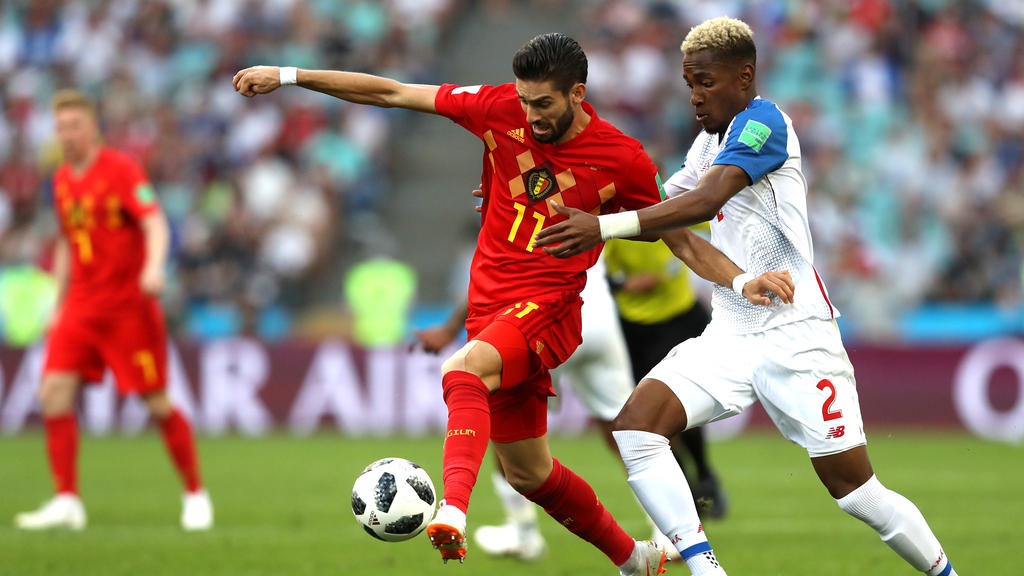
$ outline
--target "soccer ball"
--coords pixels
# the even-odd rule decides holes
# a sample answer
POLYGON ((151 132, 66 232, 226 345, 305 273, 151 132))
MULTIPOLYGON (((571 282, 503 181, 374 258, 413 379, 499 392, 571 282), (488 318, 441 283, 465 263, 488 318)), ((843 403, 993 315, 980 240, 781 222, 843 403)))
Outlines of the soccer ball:
POLYGON ((351 500, 353 513, 368 534, 378 539, 391 542, 403 541, 412 538, 421 532, 433 517, 435 506, 435 491, 430 478, 424 469, 412 462, 401 458, 385 458, 372 463, 363 470, 354 483, 351 500))

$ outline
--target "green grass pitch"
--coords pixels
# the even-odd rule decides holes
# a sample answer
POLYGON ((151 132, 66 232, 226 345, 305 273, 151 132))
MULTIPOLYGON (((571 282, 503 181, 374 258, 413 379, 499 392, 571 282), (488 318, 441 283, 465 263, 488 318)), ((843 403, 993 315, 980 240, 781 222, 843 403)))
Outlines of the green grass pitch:
MULTIPOLYGON (((217 527, 208 534, 183 534, 177 526, 181 492, 157 436, 85 438, 80 451, 80 482, 91 525, 82 533, 22 533, 14 530, 10 520, 16 512, 34 507, 47 497, 50 489, 40 434, 0 439, 0 575, 266 575, 417 575, 466 574, 525 576, 618 574, 604 556, 541 515, 550 550, 542 563, 531 565, 487 557, 471 548, 465 565, 443 565, 423 534, 408 542, 390 544, 373 540, 359 528, 349 509, 351 483, 365 464, 385 456, 407 457, 425 466, 440 489, 441 438, 350 439, 337 436, 201 439, 200 448, 206 482, 216 505, 217 527)), ((871 530, 841 512, 818 483, 803 451, 767 431, 712 445, 711 452, 732 502, 729 518, 705 525, 720 560, 732 576, 843 576, 915 574, 871 530)), ((1024 448, 990 443, 964 435, 900 431, 870 435, 869 449, 882 482, 912 499, 923 511, 962 575, 1021 574, 1015 550, 1024 539, 1024 499, 1020 479, 1024 474, 1024 448)), ((596 436, 552 439, 554 454, 592 483, 602 500, 630 533, 647 538, 648 531, 616 461, 596 436)), ((485 468, 470 510, 470 528, 502 519, 485 468)), ((669 574, 689 575, 684 565, 669 565, 669 574)))

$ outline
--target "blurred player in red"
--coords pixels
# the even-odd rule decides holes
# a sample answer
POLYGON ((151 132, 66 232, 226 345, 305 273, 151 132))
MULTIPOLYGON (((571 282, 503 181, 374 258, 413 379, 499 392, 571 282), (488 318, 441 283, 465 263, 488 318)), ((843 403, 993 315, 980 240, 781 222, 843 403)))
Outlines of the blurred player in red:
POLYGON ((185 486, 181 524, 185 530, 205 530, 213 526, 212 506, 200 480, 195 444, 189 422, 171 403, 166 393, 167 337, 164 318, 158 299, 165 282, 164 270, 169 246, 169 229, 149 181, 140 166, 126 155, 101 145, 95 107, 84 95, 67 89, 56 94, 53 103, 57 134, 64 161, 53 177, 54 203, 61 230, 55 249, 54 272, 59 288, 58 312, 49 336, 47 356, 39 396, 46 431, 47 449, 56 495, 36 511, 19 514, 14 521, 19 528, 33 530, 57 528, 83 529, 86 524, 85 511, 77 492, 77 457, 78 435, 74 403, 80 384, 101 381, 105 368, 112 369, 120 395, 140 395, 160 427, 165 444, 185 486))
MULTIPOLYGON (((635 542, 613 519, 587 483, 551 456, 547 438, 547 397, 553 394, 549 370, 564 362, 581 342, 581 292, 586 280, 586 271, 599 257, 599 248, 565 260, 553 258, 533 246, 533 237, 547 225, 563 220, 555 205, 572 206, 598 215, 658 203, 661 186, 657 171, 640 144, 600 118, 585 100, 587 58, 577 43, 563 34, 543 34, 526 43, 512 58, 516 82, 497 86, 411 85, 367 74, 258 66, 237 72, 233 86, 246 97, 267 93, 290 83, 358 104, 397 107, 446 116, 481 139, 484 144, 482 225, 471 270, 467 327, 469 342, 443 364, 443 393, 449 412, 443 460, 444 499, 426 532, 445 560, 465 558, 466 509, 488 443, 491 439, 510 484, 578 536, 602 550, 624 575, 648 575, 663 571, 664 551, 650 542, 635 542)), ((697 273, 727 286, 742 271, 709 244, 683 229, 672 237, 697 273)), ((776 272, 758 277, 758 288, 785 290, 776 272)))

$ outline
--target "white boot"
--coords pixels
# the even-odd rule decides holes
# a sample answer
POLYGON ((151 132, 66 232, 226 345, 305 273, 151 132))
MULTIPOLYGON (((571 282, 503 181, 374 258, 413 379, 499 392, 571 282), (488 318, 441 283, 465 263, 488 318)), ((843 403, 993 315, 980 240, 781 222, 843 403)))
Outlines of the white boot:
POLYGON ((621 576, 655 576, 666 572, 664 565, 667 560, 665 550, 652 541, 636 541, 631 556, 623 565, 619 566, 621 576))
POLYGON ((511 556, 526 561, 538 561, 545 552, 546 544, 535 523, 519 526, 510 522, 505 524, 493 526, 482 526, 475 533, 475 540, 478 546, 489 555, 500 556, 511 556))
POLYGON ((56 495, 35 511, 18 514, 15 518, 15 524, 17 528, 25 530, 46 530, 64 528, 75 530, 81 530, 85 528, 87 520, 83 504, 76 494, 65 493, 56 495))
POLYGON ((428 525, 426 531, 431 543, 435 549, 439 550, 443 561, 446 565, 448 560, 457 559, 461 564, 464 560, 467 552, 466 531, 466 513, 452 505, 448 505, 445 500, 441 500, 436 515, 428 525))
POLYGON ((182 529, 186 531, 204 531, 212 528, 214 519, 212 503, 207 492, 203 489, 193 493, 185 493, 183 496, 183 502, 182 513, 180 519, 182 529))

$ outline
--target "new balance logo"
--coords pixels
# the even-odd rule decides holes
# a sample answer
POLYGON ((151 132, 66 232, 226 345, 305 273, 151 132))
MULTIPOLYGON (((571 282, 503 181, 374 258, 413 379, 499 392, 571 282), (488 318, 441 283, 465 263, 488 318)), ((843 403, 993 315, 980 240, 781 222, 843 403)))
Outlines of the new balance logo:
MULTIPOLYGON (((676 532, 670 540, 673 545, 683 540, 680 534, 676 532)), ((702 523, 698 525, 697 534, 703 533, 703 527, 702 523)))
POLYGON ((831 428, 830 428, 825 437, 825 439, 835 439, 840 438, 844 435, 845 431, 845 426, 836 426, 831 428))
POLYGON ((506 134, 521 143, 525 143, 525 128, 519 128, 517 129, 509 130, 506 134))
POLYGON ((929 568, 928 572, 934 571, 941 563, 944 558, 944 550, 940 549, 940 553, 938 558, 933 565, 929 568))

